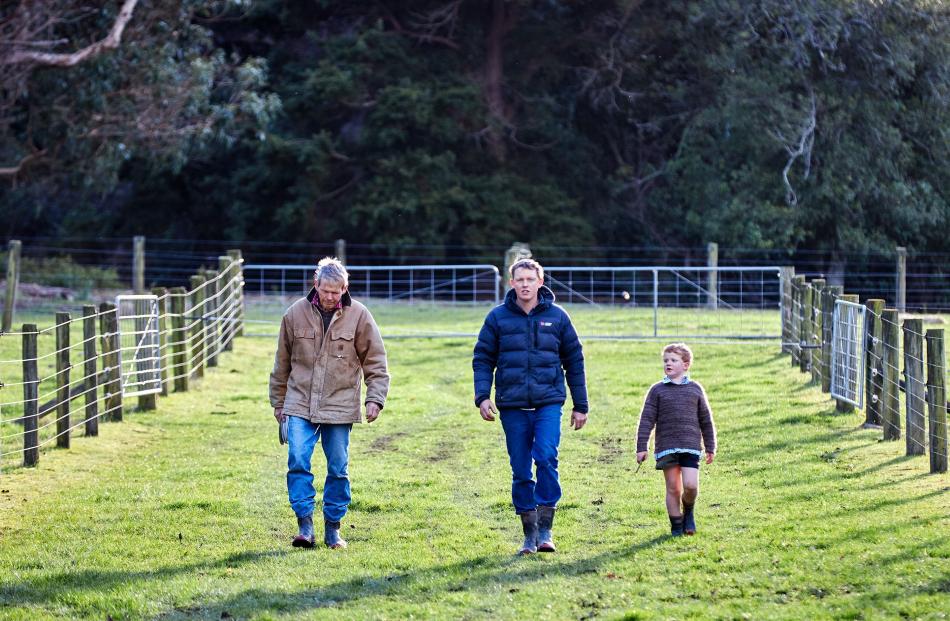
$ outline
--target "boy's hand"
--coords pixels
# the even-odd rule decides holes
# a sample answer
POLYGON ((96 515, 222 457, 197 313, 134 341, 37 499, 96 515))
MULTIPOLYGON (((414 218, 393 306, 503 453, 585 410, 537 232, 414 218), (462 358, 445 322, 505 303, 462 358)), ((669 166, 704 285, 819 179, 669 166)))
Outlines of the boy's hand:
POLYGON ((496 416, 493 416, 499 412, 493 402, 489 399, 484 399, 479 406, 480 416, 486 421, 494 421, 496 416))
POLYGON ((714 457, 714 453, 712 453, 706 452, 705 462, 707 465, 713 463, 714 457))
POLYGON ((636 455, 637 463, 639 464, 646 460, 647 456, 647 452, 645 451, 641 451, 643 452, 638 452, 636 455))

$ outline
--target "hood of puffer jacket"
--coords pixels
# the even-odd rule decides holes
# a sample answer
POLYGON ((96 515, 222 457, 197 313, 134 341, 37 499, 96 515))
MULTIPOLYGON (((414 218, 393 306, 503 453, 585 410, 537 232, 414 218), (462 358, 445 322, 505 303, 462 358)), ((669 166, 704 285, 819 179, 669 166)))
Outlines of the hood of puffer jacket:
MULTIPOLYGON (((551 307, 555 301, 555 294, 551 289, 542 284, 538 291, 538 304, 532 311, 532 313, 541 312, 551 307)), ((508 307, 513 311, 525 313, 518 304, 516 291, 512 288, 506 293, 504 303, 508 307)))

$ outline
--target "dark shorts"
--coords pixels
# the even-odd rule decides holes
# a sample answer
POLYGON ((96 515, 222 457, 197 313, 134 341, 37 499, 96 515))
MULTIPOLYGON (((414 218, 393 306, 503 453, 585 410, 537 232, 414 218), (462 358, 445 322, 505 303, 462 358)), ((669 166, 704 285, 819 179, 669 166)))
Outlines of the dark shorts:
POLYGON ((664 470, 671 467, 678 466, 685 468, 693 468, 698 469, 700 462, 700 456, 689 453, 670 453, 656 460, 656 470, 664 470))

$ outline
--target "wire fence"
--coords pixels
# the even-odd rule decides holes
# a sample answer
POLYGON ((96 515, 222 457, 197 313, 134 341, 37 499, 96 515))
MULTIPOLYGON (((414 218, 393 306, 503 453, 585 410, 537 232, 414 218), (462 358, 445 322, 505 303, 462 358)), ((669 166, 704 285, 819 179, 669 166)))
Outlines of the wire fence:
POLYGON ((32 317, 37 321, 0 335, 0 470, 22 465, 36 465, 42 452, 54 446, 68 448, 72 436, 97 436, 99 421, 119 421, 131 406, 130 399, 138 397, 137 409, 155 409, 158 396, 188 389, 189 381, 203 376, 205 368, 216 366, 219 354, 232 348, 234 338, 243 334, 243 275, 240 251, 219 260, 219 269, 192 276, 192 288, 154 289, 151 295, 119 296, 119 305, 107 302, 84 306, 80 317, 67 312, 57 312, 52 326, 38 327, 41 316, 32 317))
POLYGON ((859 314, 858 295, 842 293, 842 288, 829 286, 821 279, 809 280, 783 269, 782 351, 791 355, 791 362, 836 399, 838 412, 853 412, 856 405, 864 408, 864 427, 881 430, 884 441, 897 441, 904 437, 906 455, 929 455, 931 472, 948 472, 947 384, 948 380, 943 328, 926 326, 943 324, 943 317, 920 312, 900 312, 895 308, 885 308, 885 299, 867 298, 859 314))

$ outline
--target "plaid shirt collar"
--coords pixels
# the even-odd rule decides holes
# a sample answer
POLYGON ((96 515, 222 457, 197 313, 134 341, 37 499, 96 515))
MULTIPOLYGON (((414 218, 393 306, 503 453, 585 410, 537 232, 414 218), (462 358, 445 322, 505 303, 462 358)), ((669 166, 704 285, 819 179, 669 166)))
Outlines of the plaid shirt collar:
MULTIPOLYGON (((690 383, 688 374, 685 374, 682 379, 678 384, 683 385, 690 383)), ((671 384, 674 382, 667 376, 665 374, 662 380, 662 383, 667 384, 671 384)))

